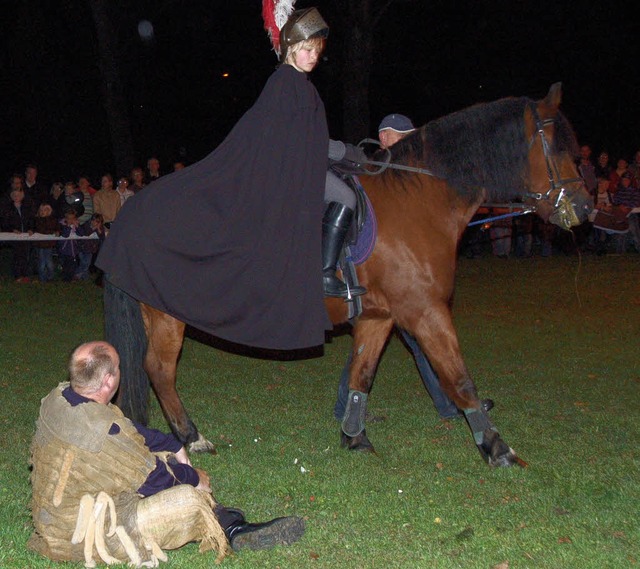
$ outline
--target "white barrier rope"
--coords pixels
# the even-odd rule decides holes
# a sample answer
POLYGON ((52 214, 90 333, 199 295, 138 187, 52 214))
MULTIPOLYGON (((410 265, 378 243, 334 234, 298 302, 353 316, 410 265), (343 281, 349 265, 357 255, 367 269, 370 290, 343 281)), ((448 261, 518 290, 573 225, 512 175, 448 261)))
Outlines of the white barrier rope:
POLYGON ((37 233, 30 234, 26 233, 0 232, 0 241, 26 241, 30 242, 35 241, 59 241, 82 240, 95 240, 99 239, 98 235, 94 232, 89 236, 62 237, 53 235, 48 235, 37 233))

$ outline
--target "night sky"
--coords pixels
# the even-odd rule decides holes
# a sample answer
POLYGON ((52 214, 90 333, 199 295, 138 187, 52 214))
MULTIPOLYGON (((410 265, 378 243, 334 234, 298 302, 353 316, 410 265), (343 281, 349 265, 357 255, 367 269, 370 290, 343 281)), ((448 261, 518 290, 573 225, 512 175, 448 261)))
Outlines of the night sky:
MULTIPOLYGON (((394 0, 374 32, 376 48, 370 88, 371 136, 382 115, 395 111, 410 115, 417 125, 478 102, 514 95, 542 98, 555 81, 563 82, 563 109, 583 144, 610 151, 613 157, 631 157, 640 147, 640 82, 638 41, 640 28, 631 3, 597 2, 486 0, 443 1, 394 0)), ((277 62, 263 28, 258 0, 111 0, 110 6, 119 44, 119 61, 140 165, 154 153, 166 167, 182 153, 193 162, 213 149, 257 96, 277 62), (154 39, 144 42, 137 31, 140 20, 149 20, 154 26, 154 39)), ((5 181, 13 171, 22 172, 27 161, 37 162, 44 181, 71 179, 82 173, 90 175, 96 186, 102 173, 113 169, 107 124, 102 103, 95 36, 89 3, 81 0, 12 0, 3 2, 4 33, 0 39, 0 173, 5 181)), ((339 19, 333 0, 298 1, 297 8, 317 5, 332 28, 325 58, 312 77, 326 104, 331 136, 341 139, 341 46, 349 37, 349 23, 339 19)))

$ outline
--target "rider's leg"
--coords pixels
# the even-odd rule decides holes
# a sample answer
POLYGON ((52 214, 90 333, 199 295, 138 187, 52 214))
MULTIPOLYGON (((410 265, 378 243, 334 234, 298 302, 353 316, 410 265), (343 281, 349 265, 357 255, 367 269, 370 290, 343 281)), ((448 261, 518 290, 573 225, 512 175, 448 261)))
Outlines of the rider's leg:
POLYGON ((325 202, 328 204, 323 218, 322 229, 322 248, 323 280, 324 292, 326 296, 346 298, 366 293, 365 287, 358 287, 348 288, 335 274, 338 260, 347 234, 352 221, 356 200, 355 196, 350 188, 341 180, 331 172, 327 172, 325 191, 325 202))

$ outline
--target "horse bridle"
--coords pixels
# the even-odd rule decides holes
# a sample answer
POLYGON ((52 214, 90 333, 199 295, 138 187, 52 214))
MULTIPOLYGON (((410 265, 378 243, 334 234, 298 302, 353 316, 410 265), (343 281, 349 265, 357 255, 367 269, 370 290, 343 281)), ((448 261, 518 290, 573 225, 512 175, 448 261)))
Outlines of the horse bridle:
POLYGON ((545 134, 545 127, 555 123, 555 119, 541 119, 534 104, 532 102, 529 106, 536 124, 536 132, 532 135, 529 145, 531 149, 537 134, 540 138, 548 176, 549 188, 546 193, 527 193, 523 196, 536 200, 550 200, 553 193, 557 191, 558 193, 553 204, 553 211, 549 219, 553 223, 568 229, 580 223, 569 193, 564 185, 579 183, 581 186, 584 182, 581 177, 567 178, 562 178, 556 162, 552 156, 549 142, 545 134))

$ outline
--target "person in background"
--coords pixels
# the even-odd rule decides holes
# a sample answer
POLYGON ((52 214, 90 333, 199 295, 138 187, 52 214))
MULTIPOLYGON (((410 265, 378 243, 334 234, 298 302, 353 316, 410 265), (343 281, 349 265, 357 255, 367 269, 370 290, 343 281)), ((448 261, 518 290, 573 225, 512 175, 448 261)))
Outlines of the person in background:
POLYGON ((609 154, 607 151, 601 151, 598 157, 597 161, 595 165, 595 173, 597 178, 604 178, 608 179, 611 173, 612 167, 611 169, 609 154))
POLYGON ((627 217, 629 224, 629 229, 628 233, 619 234, 615 236, 618 253, 625 253, 629 239, 638 253, 640 253, 640 214, 630 212, 636 208, 640 208, 640 191, 633 176, 630 171, 626 171, 621 175, 617 189, 611 198, 614 205, 619 206, 627 213, 627 217))
POLYGON ((64 218, 60 223, 60 236, 67 239, 63 241, 58 241, 58 254, 62 269, 62 281, 69 282, 80 279, 76 277, 79 265, 80 241, 73 238, 77 237, 84 236, 85 232, 78 220, 77 210, 73 207, 69 207, 64 214, 64 218))
POLYGON ((64 184, 61 182, 54 182, 51 187, 46 201, 53 207, 53 214, 56 219, 59 220, 63 218, 66 203, 65 198, 64 184))
POLYGON ((78 218, 85 213, 84 204, 86 197, 82 192, 78 191, 76 184, 72 181, 69 181, 64 184, 64 193, 61 214, 61 220, 69 209, 73 209, 78 218))
POLYGON ((131 170, 130 178, 131 182, 129 186, 129 190, 136 194, 140 192, 145 186, 144 172, 141 167, 136 167, 131 170))
POLYGON ((82 206, 83 204, 83 213, 79 214, 78 220, 80 224, 86 224, 90 219, 94 212, 92 193, 95 193, 95 189, 91 187, 89 179, 85 176, 80 176, 78 179, 77 191, 81 192, 83 197, 82 206))
POLYGON ((633 161, 629 164, 628 168, 631 173, 636 184, 640 183, 640 150, 635 152, 633 161))
MULTIPOLYGON (((40 282, 49 282, 53 280, 55 271, 55 266, 53 254, 56 245, 56 241, 48 240, 35 242, 35 247, 37 252, 38 264, 38 277, 40 282)), ((35 232, 44 235, 51 235, 58 236, 60 233, 59 221, 54 215, 52 206, 46 202, 42 202, 39 207, 34 225, 35 232)))
MULTIPOLYGON (((20 234, 33 234, 35 222, 35 214, 33 202, 25 195, 23 178, 15 173, 10 179, 10 189, 9 196, 2 197, 0 201, 0 226, 2 231, 20 234)), ((26 241, 14 241, 9 244, 12 252, 11 267, 13 277, 17 283, 30 283, 29 268, 29 258, 32 246, 26 241)))
POLYGON ((92 198, 97 191, 97 190, 91 186, 91 183, 89 177, 83 175, 78 178, 78 187, 80 191, 87 192, 92 198))
MULTIPOLYGON (((598 177, 598 186, 595 194, 594 203, 594 210, 599 210, 609 214, 612 210, 613 201, 609 189, 610 183, 607 175, 598 177)), ((603 229, 593 226, 593 242, 596 254, 601 255, 605 254, 610 235, 603 229)))
POLYGON ((609 188, 609 192, 614 195, 618 190, 622 176, 629 171, 628 166, 628 162, 625 158, 620 158, 617 162, 616 168, 611 171, 609 178, 610 183, 609 188))
POLYGON ((528 258, 532 256, 533 237, 534 225, 533 215, 521 215, 513 218, 513 229, 515 236, 515 243, 514 252, 516 257, 523 258, 528 258))
POLYGON ((413 123, 409 118, 401 114, 391 114, 384 117, 378 127, 378 137, 381 149, 387 149, 406 136, 415 130, 413 123))
POLYGON ((145 181, 145 184, 148 184, 160 178, 162 174, 160 172, 160 163, 157 157, 153 156, 147 160, 147 169, 145 181))
POLYGON ((125 177, 121 177, 118 181, 116 189, 120 202, 121 206, 130 198, 134 196, 134 192, 129 189, 129 180, 125 177))
MULTIPOLYGON (((504 259, 508 259, 511 253, 512 239, 512 226, 513 222, 512 218, 504 218, 492 222, 489 231, 493 256, 504 259)), ((503 208, 494 208, 493 212, 496 216, 508 212, 503 210, 503 208)))
POLYGON ((25 168, 24 183, 24 187, 26 199, 32 203, 35 208, 39 206, 41 202, 46 200, 48 194, 47 187, 38 180, 38 167, 34 164, 28 164, 25 168))
POLYGON ((595 167, 591 160, 592 151, 590 146, 584 144, 580 149, 580 155, 577 162, 577 168, 579 173, 582 178, 589 193, 593 195, 597 187, 597 180, 595 171, 595 167))
POLYGON ((100 214, 103 219, 105 227, 109 228, 111 224, 116 218, 117 214, 121 207, 121 200, 119 194, 113 187, 113 178, 111 174, 107 173, 101 177, 101 187, 93 197, 94 213, 100 214))
MULTIPOLYGON (((102 214, 94 213, 90 221, 85 223, 83 227, 83 233, 88 236, 96 235, 97 239, 90 239, 79 241, 79 266, 75 277, 80 280, 85 280, 89 278, 89 273, 93 266, 93 263, 106 236, 106 230, 102 214)), ((100 272, 95 266, 96 271, 100 272)))

